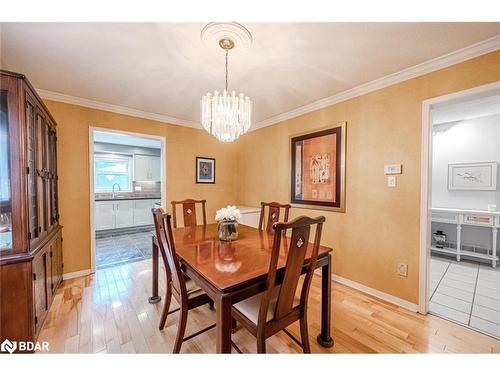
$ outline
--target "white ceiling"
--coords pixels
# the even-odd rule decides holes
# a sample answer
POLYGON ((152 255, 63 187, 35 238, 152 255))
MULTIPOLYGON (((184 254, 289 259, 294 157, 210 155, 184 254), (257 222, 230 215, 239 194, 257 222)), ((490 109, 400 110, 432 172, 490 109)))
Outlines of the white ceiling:
POLYGON ((476 118, 480 117, 496 115, 500 114, 500 95, 491 95, 493 96, 482 97, 475 99, 463 101, 463 100, 456 103, 447 104, 436 107, 432 112, 433 125, 437 125, 476 118))
POLYGON ((127 134, 117 132, 113 132, 99 131, 95 130, 93 134, 94 138, 94 142, 98 142, 114 144, 134 146, 161 149, 161 142, 156 139, 134 136, 127 134))
MULTIPOLYGON (((36 88, 188 121, 199 123, 199 99, 206 92, 224 88, 224 54, 202 44, 199 35, 204 23, 1 23, 1 60, 4 68, 26 74, 36 88)), ((254 102, 254 122, 259 122, 308 104, 471 45, 500 34, 500 23, 244 23, 253 36, 253 46, 246 52, 231 51, 229 58, 229 88, 250 96, 254 102)))

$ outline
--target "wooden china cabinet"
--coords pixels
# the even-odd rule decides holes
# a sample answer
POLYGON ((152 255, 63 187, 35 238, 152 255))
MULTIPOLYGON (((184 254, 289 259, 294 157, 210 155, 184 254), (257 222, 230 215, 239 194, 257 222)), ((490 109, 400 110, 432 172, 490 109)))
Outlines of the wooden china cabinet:
POLYGON ((56 290, 62 279, 62 233, 59 221, 57 188, 56 123, 39 97, 24 75, 0 70, 0 270, 0 342, 6 339, 18 341, 35 341, 42 326, 56 290))

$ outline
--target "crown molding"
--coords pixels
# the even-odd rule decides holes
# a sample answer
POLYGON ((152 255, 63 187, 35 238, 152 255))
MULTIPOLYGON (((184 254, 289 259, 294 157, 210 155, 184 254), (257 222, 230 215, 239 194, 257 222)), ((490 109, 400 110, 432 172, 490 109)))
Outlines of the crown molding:
POLYGON ((278 123, 323 108, 393 85, 403 81, 411 79, 479 56, 500 49, 500 35, 493 37, 472 45, 427 61, 414 66, 369 82, 353 88, 331 96, 266 119, 257 123, 251 127, 251 131, 278 123))
POLYGON ((169 116, 135 109, 123 106, 116 105, 83 98, 59 93, 47 90, 36 88, 37 92, 41 98, 90 108, 136 117, 157 121, 170 124, 183 126, 200 129, 202 128, 197 122, 177 118, 169 116))
MULTIPOLYGON (((472 45, 427 61, 417 65, 377 79, 342 92, 263 120, 254 124, 249 130, 252 131, 312 112, 386 87, 456 64, 479 56, 500 49, 500 35, 493 37, 472 45)), ((196 122, 177 118, 169 116, 101 102, 36 88, 41 98, 51 100, 122 114, 142 118, 153 120, 165 123, 201 129, 200 124, 196 122)))

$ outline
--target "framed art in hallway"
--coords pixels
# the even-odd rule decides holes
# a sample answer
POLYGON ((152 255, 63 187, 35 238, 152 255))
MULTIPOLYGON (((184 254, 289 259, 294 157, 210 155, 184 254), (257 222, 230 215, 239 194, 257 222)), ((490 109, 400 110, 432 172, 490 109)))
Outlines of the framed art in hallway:
POLYGON ((290 142, 291 171, 290 186, 290 199, 292 206, 306 208, 344 212, 345 208, 345 154, 346 122, 335 126, 306 133, 292 136, 290 142))
POLYGON ((196 157, 196 183, 211 183, 211 184, 215 183, 215 159, 213 158, 200 157, 196 157))
POLYGON ((457 163, 450 163, 448 166, 448 190, 483 190, 492 191, 496 190, 497 180, 497 175, 498 163, 494 161, 492 162, 457 163))

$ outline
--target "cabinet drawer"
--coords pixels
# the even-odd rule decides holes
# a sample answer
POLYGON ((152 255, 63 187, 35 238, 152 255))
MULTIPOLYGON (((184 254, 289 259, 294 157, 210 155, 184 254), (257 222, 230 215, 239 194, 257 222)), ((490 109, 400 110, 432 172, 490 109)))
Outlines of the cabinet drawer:
POLYGON ((458 213, 448 212, 440 212, 432 211, 431 216, 431 221, 445 223, 458 224, 459 220, 459 217, 458 213))
POLYGON ((462 223, 465 224, 476 225, 489 226, 493 226, 494 224, 494 216, 490 215, 470 214, 463 214, 462 223))

